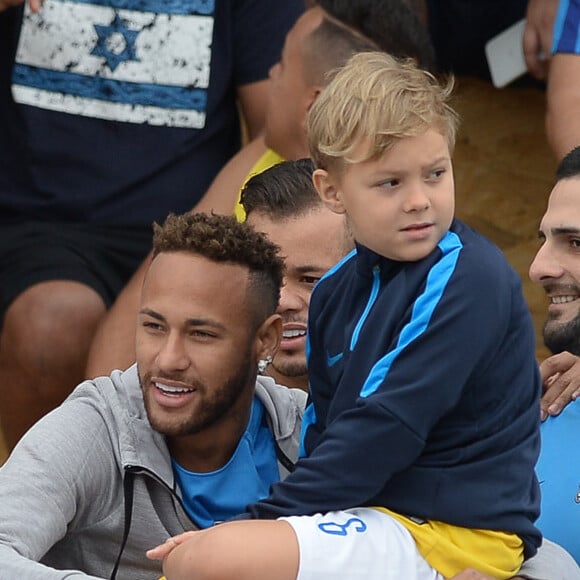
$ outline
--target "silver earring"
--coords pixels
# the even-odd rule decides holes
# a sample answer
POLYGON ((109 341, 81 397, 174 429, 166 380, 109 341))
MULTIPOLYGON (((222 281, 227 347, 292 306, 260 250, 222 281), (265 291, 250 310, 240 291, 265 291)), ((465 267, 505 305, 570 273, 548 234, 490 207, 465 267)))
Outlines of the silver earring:
POLYGON ((263 374, 265 371, 268 365, 272 363, 272 356, 268 355, 265 359, 260 359, 258 362, 258 370, 259 374, 263 374))

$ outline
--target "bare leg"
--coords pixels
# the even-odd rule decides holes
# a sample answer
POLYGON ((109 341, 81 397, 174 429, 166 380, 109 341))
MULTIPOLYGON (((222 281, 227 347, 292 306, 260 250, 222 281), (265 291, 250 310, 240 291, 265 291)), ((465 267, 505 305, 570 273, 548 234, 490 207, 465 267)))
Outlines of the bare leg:
POLYGON ((50 281, 35 285, 25 291, 11 304, 6 313, 0 339, 0 420, 9 452, 28 428, 42 416, 61 403, 64 399, 83 378, 89 348, 97 325, 105 312, 105 306, 101 298, 94 290, 80 283, 68 281, 50 281))
POLYGON ((136 326, 139 309, 142 284, 151 259, 151 253, 143 262, 119 295, 116 300, 103 319, 96 333, 90 349, 85 376, 91 378, 101 375, 109 375, 113 369, 124 369, 135 362, 135 346, 136 326))
POLYGON ((296 580, 299 566, 299 550, 297 538, 292 527, 285 521, 278 520, 270 521, 253 520, 227 523, 194 534, 182 544, 173 549, 165 560, 163 569, 167 580, 296 580))

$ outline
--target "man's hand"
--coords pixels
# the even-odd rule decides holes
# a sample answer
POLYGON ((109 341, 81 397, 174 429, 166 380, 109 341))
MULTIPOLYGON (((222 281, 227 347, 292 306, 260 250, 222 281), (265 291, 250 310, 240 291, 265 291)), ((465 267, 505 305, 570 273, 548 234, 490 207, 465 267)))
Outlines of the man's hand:
MULTIPOLYGON (((24 2, 24 0, 0 0, 0 13, 8 9, 13 7, 18 6, 24 2)), ((31 11, 36 13, 39 12, 42 6, 43 0, 29 0, 29 3, 31 11)))
POLYGON ((566 351, 550 357, 541 363, 540 370, 544 391, 541 402, 541 417, 543 421, 549 415, 555 416, 559 414, 566 405, 580 396, 580 358, 566 351))
POLYGON ((558 4, 558 0, 529 0, 527 9, 526 24, 524 32, 523 43, 524 55, 527 67, 531 75, 541 80, 546 79, 550 56, 553 34, 553 27, 557 12, 558 4))

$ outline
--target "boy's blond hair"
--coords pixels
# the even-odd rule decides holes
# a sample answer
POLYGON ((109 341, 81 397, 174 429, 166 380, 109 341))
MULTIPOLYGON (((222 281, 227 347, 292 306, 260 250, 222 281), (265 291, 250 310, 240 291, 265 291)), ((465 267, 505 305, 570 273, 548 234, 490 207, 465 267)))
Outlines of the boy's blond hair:
POLYGON ((458 121, 457 113, 447 104, 453 89, 453 77, 441 84, 431 73, 418 68, 412 60, 399 60, 383 52, 367 52, 354 55, 315 101, 308 116, 308 135, 311 155, 317 167, 327 169, 331 165, 336 166, 378 158, 400 138, 421 135, 433 127, 447 139, 451 151, 453 149, 458 121), (369 143, 366 151, 359 151, 362 142, 369 143))

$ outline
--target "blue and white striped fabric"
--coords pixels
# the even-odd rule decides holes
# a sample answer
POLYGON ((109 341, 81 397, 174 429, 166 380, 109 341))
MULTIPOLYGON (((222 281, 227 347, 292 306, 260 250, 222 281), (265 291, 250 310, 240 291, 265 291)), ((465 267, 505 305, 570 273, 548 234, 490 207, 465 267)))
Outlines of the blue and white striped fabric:
POLYGON ((135 3, 124 0, 46 0, 40 14, 33 14, 28 9, 24 17, 13 77, 13 96, 18 103, 50 110, 120 122, 200 129, 204 127, 206 119, 207 88, 209 84, 215 0, 141 0, 135 3))
POLYGON ((580 53, 580 0, 560 0, 556 19, 554 23, 553 34, 552 53, 567 53, 576 54, 580 53))

